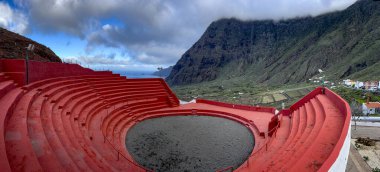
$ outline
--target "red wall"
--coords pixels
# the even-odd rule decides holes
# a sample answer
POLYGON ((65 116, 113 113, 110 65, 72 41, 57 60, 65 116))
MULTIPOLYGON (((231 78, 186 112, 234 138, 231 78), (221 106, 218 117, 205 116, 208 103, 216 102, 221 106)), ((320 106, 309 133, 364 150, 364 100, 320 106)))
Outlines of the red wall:
POLYGON ((56 63, 48 62, 44 62, 30 61, 29 64, 29 82, 33 82, 44 79, 63 76, 71 76, 82 75, 86 75, 94 73, 92 70, 84 68, 76 64, 56 63))
MULTIPOLYGON (((29 61, 29 83, 45 79, 56 77, 75 76, 82 75, 101 74, 98 72, 94 72, 92 69, 84 68, 76 64, 71 64, 51 62, 47 62, 29 61)), ((21 59, 0 59, 0 71, 3 72, 9 76, 17 83, 20 85, 25 85, 26 81, 26 65, 25 60, 21 59)), ((111 72, 106 72, 109 73, 111 72)))
POLYGON ((0 61, 1 69, 0 71, 11 77, 12 79, 13 80, 20 85, 25 85, 25 65, 25 61, 21 59, 1 59, 0 61))
POLYGON ((2 71, 5 72, 25 72, 25 60, 19 59, 1 59, 2 71))

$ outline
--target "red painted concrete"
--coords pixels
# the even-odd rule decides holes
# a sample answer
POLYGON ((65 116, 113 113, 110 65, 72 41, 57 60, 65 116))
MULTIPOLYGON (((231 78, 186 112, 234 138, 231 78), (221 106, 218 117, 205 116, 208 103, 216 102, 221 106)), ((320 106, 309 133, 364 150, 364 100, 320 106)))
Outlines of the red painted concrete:
POLYGON ((0 72, 4 71, 3 70, 3 63, 0 59, 0 72))
POLYGON ((0 59, 1 63, 1 72, 24 72, 25 70, 25 60, 19 59, 0 59))
MULTIPOLYGON (((275 108, 267 107, 254 107, 243 105, 237 105, 206 100, 199 100, 195 103, 179 105, 179 100, 162 79, 128 79, 106 72, 96 72, 73 64, 30 62, 30 68, 33 72, 30 76, 31 84, 23 86, 26 75, 21 75, 25 69, 23 60, 0 60, 0 136, 0 170, 5 171, 58 171, 62 170, 71 171, 149 171, 135 162, 126 149, 125 144, 126 133, 135 124, 145 119, 176 115, 205 115, 216 116, 235 120, 246 126, 254 134, 256 144, 248 160, 234 171, 328 171, 337 158, 347 135, 350 119, 350 112, 348 104, 344 100, 328 89, 320 88, 315 89, 288 109, 282 110, 275 116, 275 108)), ((227 167, 221 167, 222 172, 227 167)))
MULTIPOLYGON (((59 63, 51 62, 41 62, 29 60, 28 70, 29 72, 29 81, 30 83, 45 79, 66 76, 92 75, 95 74, 105 74, 107 75, 112 73, 110 72, 95 72, 91 69, 83 68, 76 64, 59 63)), ((0 59, 1 71, 12 77, 12 81, 13 80, 21 86, 26 84, 26 64, 25 60, 21 59, 0 59)))

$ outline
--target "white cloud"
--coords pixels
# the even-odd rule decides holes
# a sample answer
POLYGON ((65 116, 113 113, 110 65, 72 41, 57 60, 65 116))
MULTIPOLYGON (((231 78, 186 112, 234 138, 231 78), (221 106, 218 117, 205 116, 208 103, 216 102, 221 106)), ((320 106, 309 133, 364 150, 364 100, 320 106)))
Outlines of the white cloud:
POLYGON ((171 44, 164 44, 160 43, 150 42, 151 43, 144 44, 140 44, 131 46, 131 48, 135 51, 139 52, 136 56, 136 60, 139 62, 149 64, 156 64, 171 65, 177 61, 179 56, 180 55, 187 50, 184 48, 171 44))
POLYGON ((108 24, 102 26, 103 30, 107 31, 113 28, 112 27, 112 26, 108 24))
POLYGON ((108 65, 106 64, 115 65, 130 65, 130 61, 129 59, 121 58, 115 58, 115 54, 113 53, 109 54, 98 54, 91 56, 86 56, 82 55, 78 56, 64 57, 63 61, 70 63, 77 63, 93 65, 108 65))
POLYGON ((3 27, 9 30, 17 33, 22 34, 26 33, 28 28, 28 21, 24 14, 16 10, 14 10, 7 4, 3 2, 0 2, 0 27, 3 27))
POLYGON ((48 33, 63 32, 77 36, 89 42, 85 51, 89 53, 99 48, 109 47, 118 48, 122 51, 126 51, 135 57, 136 62, 151 64, 154 63, 175 63, 180 57, 202 34, 208 25, 213 21, 223 18, 230 18, 232 17, 244 20, 251 20, 272 19, 277 20, 311 15, 313 16, 328 12, 344 9, 357 0, 232 0, 170 0, 76 0, 16 0, 16 4, 27 11, 35 27, 48 33), (106 22, 111 18, 111 22, 106 22))
POLYGON ((116 56, 113 60, 112 58, 115 54, 97 54, 93 56, 85 56, 81 55, 79 56, 75 56, 63 57, 63 61, 67 63, 73 63, 82 65, 84 67, 88 67, 95 70, 109 70, 122 72, 125 71, 155 71, 157 67, 157 64, 137 64, 132 62, 128 59, 124 59, 117 57, 116 56))

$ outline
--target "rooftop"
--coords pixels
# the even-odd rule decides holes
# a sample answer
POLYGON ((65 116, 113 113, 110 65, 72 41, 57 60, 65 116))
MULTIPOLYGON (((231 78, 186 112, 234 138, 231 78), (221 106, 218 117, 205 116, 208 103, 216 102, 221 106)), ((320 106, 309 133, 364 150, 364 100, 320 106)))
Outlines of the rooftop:
POLYGON ((365 103, 365 106, 368 108, 380 108, 380 102, 368 102, 370 103, 365 103))

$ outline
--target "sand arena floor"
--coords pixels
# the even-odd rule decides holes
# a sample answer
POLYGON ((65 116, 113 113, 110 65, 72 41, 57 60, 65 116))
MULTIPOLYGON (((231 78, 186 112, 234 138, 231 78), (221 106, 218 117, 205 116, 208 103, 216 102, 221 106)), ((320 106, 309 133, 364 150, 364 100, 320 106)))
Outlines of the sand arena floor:
POLYGON ((172 116, 170 117, 157 118, 145 120, 132 127, 127 134, 126 141, 126 145, 129 152, 138 163, 150 169, 157 171, 213 171, 231 166, 238 167, 248 158, 254 146, 254 138, 249 129, 237 122, 228 119, 208 116, 172 116))

